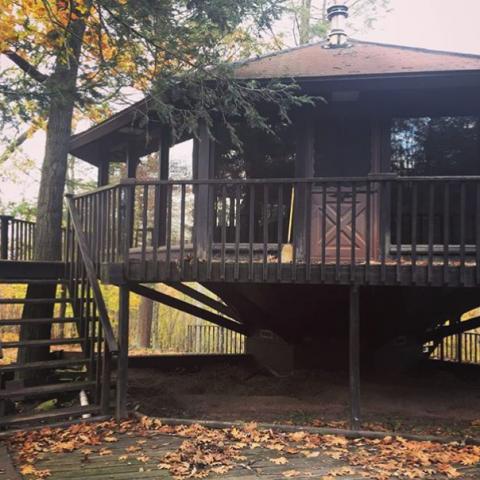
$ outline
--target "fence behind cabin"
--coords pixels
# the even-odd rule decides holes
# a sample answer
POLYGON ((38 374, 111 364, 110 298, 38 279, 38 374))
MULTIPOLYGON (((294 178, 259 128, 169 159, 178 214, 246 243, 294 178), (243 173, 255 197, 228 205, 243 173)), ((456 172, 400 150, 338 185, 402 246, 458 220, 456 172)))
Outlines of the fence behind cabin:
POLYGON ((432 353, 430 357, 431 359, 449 362, 454 362, 470 364, 480 364, 480 333, 476 332, 465 332, 461 334, 445 337, 432 353))
POLYGON ((33 247, 35 235, 35 223, 33 222, 22 220, 9 216, 1 216, 0 217, 0 259, 5 260, 27 261, 32 259, 33 253, 33 247))
POLYGON ((233 331, 224 328, 211 325, 189 325, 187 328, 187 333, 185 349, 186 353, 213 354, 245 354, 245 336, 233 331))

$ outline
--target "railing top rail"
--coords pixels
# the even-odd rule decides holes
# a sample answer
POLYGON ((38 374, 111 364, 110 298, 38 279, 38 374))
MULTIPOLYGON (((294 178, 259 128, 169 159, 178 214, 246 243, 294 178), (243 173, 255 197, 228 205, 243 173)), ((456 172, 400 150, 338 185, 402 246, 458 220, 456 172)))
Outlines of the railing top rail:
POLYGON ((117 182, 96 188, 87 192, 82 193, 73 195, 72 198, 75 199, 85 197, 99 193, 106 191, 115 189, 119 187, 123 182, 122 180, 121 182, 117 182))
POLYGON ((299 178, 262 178, 234 179, 187 179, 175 180, 141 179, 131 178, 123 179, 116 183, 100 187, 90 191, 74 195, 73 199, 85 198, 99 193, 125 186, 132 185, 136 186, 155 185, 170 185, 174 186, 189 185, 229 185, 282 184, 327 184, 350 183, 377 183, 400 182, 404 183, 415 182, 437 182, 441 183, 450 182, 480 182, 480 176, 399 176, 394 174, 386 173, 387 174, 370 175, 362 177, 321 177, 299 178))
POLYGON ((105 302, 101 292, 99 284, 95 271, 94 265, 89 253, 86 239, 81 227, 81 223, 71 195, 67 195, 67 206, 70 216, 73 229, 76 235, 81 257, 84 263, 86 276, 91 286, 93 295, 97 308, 99 318, 103 328, 106 341, 110 352, 114 353, 118 352, 118 347, 109 318, 105 302))
POLYGON ((142 180, 134 179, 125 179, 120 182, 120 185, 198 185, 221 184, 231 185, 240 184, 276 184, 285 183, 289 184, 316 183, 349 183, 356 182, 360 183, 375 182, 426 182, 430 181, 441 182, 463 182, 467 181, 480 182, 480 176, 433 176, 403 177, 390 174, 384 175, 380 174, 361 177, 321 177, 299 178, 265 178, 259 179, 255 178, 243 179, 198 179, 176 180, 168 180, 146 179, 142 180))

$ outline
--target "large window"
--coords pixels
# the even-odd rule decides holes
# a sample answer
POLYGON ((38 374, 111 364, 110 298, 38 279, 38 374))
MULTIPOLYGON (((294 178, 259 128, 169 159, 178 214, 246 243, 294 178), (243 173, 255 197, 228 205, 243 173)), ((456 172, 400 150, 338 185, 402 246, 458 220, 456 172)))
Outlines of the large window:
MULTIPOLYGON (((465 176, 480 175, 480 122, 478 117, 470 116, 443 116, 393 119, 391 137, 391 170, 403 176, 465 176)), ((429 230, 434 244, 441 245, 447 242, 452 245, 462 243, 473 244, 475 240, 476 225, 475 208, 470 207, 476 205, 476 185, 471 183, 465 184, 463 188, 459 182, 429 184, 404 182, 400 193, 397 186, 392 187, 391 208, 391 239, 393 244, 400 243, 404 245, 412 244, 413 239, 419 245, 429 243, 429 230), (464 194, 464 202, 467 207, 463 214, 464 233, 462 241, 462 213, 460 207, 464 194), (397 238, 399 231, 401 239, 397 238)))
POLYGON ((402 175, 421 176, 437 176, 476 175, 480 174, 480 124, 479 117, 473 116, 444 116, 438 117, 398 118, 393 120, 391 134, 391 162, 392 170, 402 175))

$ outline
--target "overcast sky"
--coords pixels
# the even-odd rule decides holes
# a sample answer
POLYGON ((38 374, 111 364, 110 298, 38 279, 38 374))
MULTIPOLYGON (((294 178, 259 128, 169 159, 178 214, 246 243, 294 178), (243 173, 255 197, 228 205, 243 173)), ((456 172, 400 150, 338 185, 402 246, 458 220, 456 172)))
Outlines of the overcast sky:
MULTIPOLYGON (((382 16, 374 25, 372 30, 355 36, 360 39, 443 50, 480 54, 480 29, 478 24, 480 17, 480 0, 391 0, 390 11, 382 16)), ((16 185, 0 175, 0 196, 3 204, 12 201, 17 201, 23 198, 30 200, 35 199, 38 187, 39 169, 43 153, 43 135, 38 134, 24 146, 24 157, 32 159, 32 164, 27 167, 25 172, 18 172, 16 185)), ((10 164, 1 169, 7 171, 13 171, 10 164)), ((0 151, 4 149, 0 144, 0 151)))

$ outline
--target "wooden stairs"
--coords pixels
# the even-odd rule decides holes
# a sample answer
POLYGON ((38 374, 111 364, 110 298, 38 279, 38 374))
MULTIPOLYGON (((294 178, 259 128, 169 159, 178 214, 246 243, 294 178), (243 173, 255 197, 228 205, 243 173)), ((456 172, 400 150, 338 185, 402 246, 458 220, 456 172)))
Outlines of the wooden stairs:
POLYGON ((0 430, 29 426, 39 426, 54 421, 69 421, 87 416, 98 416, 108 413, 109 398, 102 398, 103 373, 110 373, 102 370, 102 355, 97 316, 84 314, 90 299, 85 289, 83 297, 72 291, 74 283, 65 278, 65 263, 41 264, 34 262, 3 262, 0 272, 0 284, 28 284, 28 298, 0 298, 0 311, 17 311, 13 316, 0 315, 0 430), (54 336, 61 324, 63 335, 54 336), (37 297, 40 292, 51 293, 46 297, 37 297), (80 402, 80 394, 83 390, 82 396, 87 402, 80 402), (45 331, 53 333, 45 339, 45 331), (33 272, 30 279, 25 274, 29 272, 33 272), (41 350, 41 360, 36 360, 41 350), (21 329, 27 329, 24 333, 20 334, 21 329), (64 295, 74 293, 74 297, 64 295), (57 292, 65 293, 58 297, 57 292))

